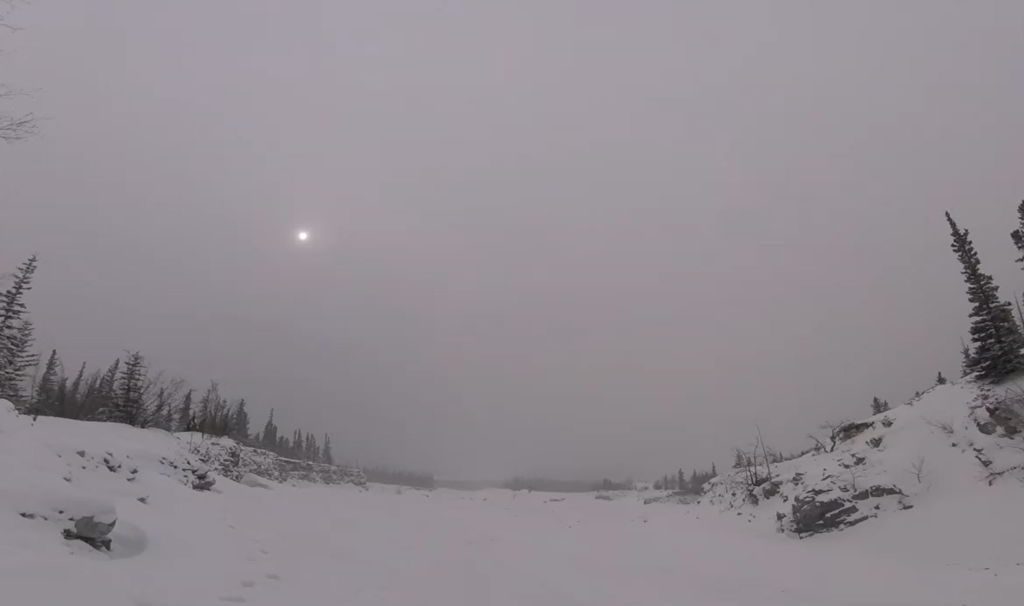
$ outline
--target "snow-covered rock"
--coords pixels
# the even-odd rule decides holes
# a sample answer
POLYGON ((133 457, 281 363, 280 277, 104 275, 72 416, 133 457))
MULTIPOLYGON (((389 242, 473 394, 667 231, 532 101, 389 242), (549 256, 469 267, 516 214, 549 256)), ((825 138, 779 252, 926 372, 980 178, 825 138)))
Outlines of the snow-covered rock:
POLYGON ((204 436, 197 433, 176 434, 180 440, 189 445, 189 452, 224 477, 240 483, 248 474, 278 482, 305 482, 325 484, 352 484, 358 486, 366 486, 365 475, 360 468, 315 463, 283 457, 268 451, 243 445, 229 438, 204 436))

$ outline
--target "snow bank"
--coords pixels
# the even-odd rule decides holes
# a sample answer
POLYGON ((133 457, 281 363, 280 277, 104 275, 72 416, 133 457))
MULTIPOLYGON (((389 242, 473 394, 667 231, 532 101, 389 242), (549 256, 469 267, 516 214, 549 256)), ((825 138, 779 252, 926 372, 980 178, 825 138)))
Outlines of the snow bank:
POLYGON ((994 403, 1002 402, 1005 389, 968 382, 938 386, 908 404, 858 422, 848 423, 835 432, 834 448, 829 439, 824 440, 829 451, 808 454, 794 460, 772 465, 772 479, 752 488, 743 470, 733 471, 710 482, 700 503, 722 510, 735 511, 769 519, 782 531, 801 536, 848 528, 883 515, 905 511, 932 500, 949 499, 986 490, 990 484, 1003 480, 1018 484, 1024 464, 1024 442, 1000 429, 989 414, 994 403))

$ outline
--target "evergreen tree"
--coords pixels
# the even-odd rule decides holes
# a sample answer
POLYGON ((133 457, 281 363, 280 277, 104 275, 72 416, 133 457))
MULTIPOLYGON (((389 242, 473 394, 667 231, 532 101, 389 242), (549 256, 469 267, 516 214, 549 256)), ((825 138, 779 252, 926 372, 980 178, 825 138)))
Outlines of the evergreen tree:
POLYGON ((274 410, 272 407, 267 421, 263 429, 262 444, 267 449, 273 450, 279 447, 278 440, 278 432, 277 427, 274 423, 274 410))
POLYGON ((322 463, 329 465, 334 465, 334 461, 330 438, 329 434, 324 434, 323 445, 321 459, 322 463))
POLYGON ((231 421, 231 426, 229 435, 233 438, 238 440, 245 441, 249 439, 249 431, 250 421, 246 406, 246 402, 243 397, 239 401, 234 410, 231 421))
POLYGON ((82 406, 83 396, 82 387, 86 366, 84 361, 67 391, 66 400, 66 417, 74 419, 78 419, 82 417, 82 406))
POLYGON ((941 371, 937 373, 936 384, 939 385, 944 385, 948 383, 948 380, 944 376, 941 371))
POLYGON ((686 486, 685 472, 680 468, 677 473, 677 490, 684 490, 686 486))
POLYGON ((24 403, 25 395, 23 391, 27 370, 37 363, 32 351, 33 337, 32 325, 27 316, 27 306, 24 300, 26 293, 31 290, 33 277, 37 266, 37 257, 33 255, 18 267, 14 274, 11 286, 0 294, 0 398, 5 398, 17 404, 24 403))
POLYGON ((53 415, 63 418, 70 418, 68 415, 68 388, 69 390, 68 379, 66 376, 61 376, 59 381, 57 387, 54 405, 55 407, 53 415))
POLYGON ((1018 228, 1011 232, 1011 238, 1014 244, 1021 256, 1016 261, 1024 266, 1024 202, 1023 200, 1017 208, 1018 216, 1018 228))
POLYGON ((116 359, 102 376, 99 382, 96 394, 98 402, 95 409, 97 416, 103 409, 112 407, 116 398, 115 388, 118 375, 120 368, 120 358, 116 359))
POLYGON ((711 472, 711 478, 715 478, 718 475, 715 463, 713 461, 711 472))
POLYGON ((961 377, 967 377, 971 372, 969 369, 972 357, 970 349, 962 337, 961 339, 961 377))
POLYGON ((53 349, 48 359, 44 370, 36 385, 36 389, 32 406, 32 412, 36 415, 42 414, 51 416, 57 414, 57 400, 58 390, 61 378, 61 365, 56 350, 53 349))
POLYGON ((192 408, 192 396, 193 390, 189 389, 186 393, 179 406, 177 420, 177 430, 183 432, 189 432, 195 430, 192 408))
POLYGON ((116 380, 113 396, 106 407, 100 411, 101 418, 108 421, 123 423, 135 426, 144 424, 145 414, 144 392, 146 387, 147 371, 144 358, 140 352, 130 352, 116 380))
POLYGON ((158 388, 154 404, 151 412, 148 416, 150 420, 146 425, 160 429, 169 430, 169 426, 165 426, 165 422, 167 418, 167 412, 171 407, 168 401, 168 397, 166 388, 162 386, 158 388))
POLYGON ((967 285, 968 300, 974 305, 970 314, 972 321, 970 332, 974 347, 967 369, 982 379, 999 380, 1024 367, 1024 356, 1021 351, 1024 346, 1024 337, 1013 317, 1011 303, 999 300, 998 288, 991 276, 981 271, 980 260, 969 235, 969 230, 959 228, 950 215, 946 213, 953 240, 952 248, 962 266, 962 274, 967 285))
POLYGON ((743 454, 741 450, 737 449, 735 452, 735 456, 733 465, 733 469, 743 469, 745 466, 745 459, 743 454))
POLYGON ((176 431, 176 412, 175 407, 172 401, 168 399, 164 410, 163 417, 160 421, 161 427, 167 431, 172 432, 176 431))
POLYGON ((198 431, 207 434, 217 434, 218 413, 222 403, 219 391, 219 386, 215 381, 211 381, 210 385, 202 397, 199 404, 200 406, 198 417, 198 431))
POLYGON ((877 397, 873 397, 873 400, 871 406, 872 414, 876 415, 890 410, 890 406, 888 402, 877 397))

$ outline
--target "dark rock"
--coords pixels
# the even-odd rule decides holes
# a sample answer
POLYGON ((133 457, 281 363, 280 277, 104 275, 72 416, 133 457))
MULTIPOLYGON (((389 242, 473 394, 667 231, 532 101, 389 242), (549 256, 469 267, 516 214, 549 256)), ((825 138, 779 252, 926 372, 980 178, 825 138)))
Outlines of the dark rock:
POLYGON ((1024 431, 1024 417, 1014 404, 1008 401, 1003 401, 995 404, 986 404, 985 409, 993 423, 1003 430, 1007 436, 1012 436, 1024 431))
POLYGON ((864 421, 862 422, 853 422, 845 424, 835 430, 834 435, 836 441, 843 442, 851 439, 871 428, 875 426, 873 421, 864 421))
POLYGON ((982 422, 978 422, 976 423, 978 430, 982 433, 986 435, 992 435, 996 432, 997 428, 996 424, 991 421, 984 421, 982 422))
POLYGON ((843 529, 860 523, 871 517, 870 515, 859 515, 860 511, 856 505, 841 497, 823 500, 818 500, 813 497, 797 497, 792 507, 790 530, 801 536, 805 536, 843 529))
POLYGON ((763 485, 761 490, 763 498, 768 499, 772 498, 779 494, 781 485, 781 483, 777 481, 773 481, 763 485))
POLYGON ((110 552, 111 546, 111 540, 109 536, 116 524, 116 518, 112 518, 110 522, 98 520, 93 516, 89 515, 80 517, 74 521, 74 529, 64 529, 63 534, 64 538, 70 540, 79 540, 86 543, 98 550, 104 549, 110 552))
POLYGON ((861 501, 865 500, 868 498, 879 498, 887 496, 900 495, 904 494, 898 487, 892 486, 875 485, 866 489, 860 490, 851 496, 852 500, 861 501))

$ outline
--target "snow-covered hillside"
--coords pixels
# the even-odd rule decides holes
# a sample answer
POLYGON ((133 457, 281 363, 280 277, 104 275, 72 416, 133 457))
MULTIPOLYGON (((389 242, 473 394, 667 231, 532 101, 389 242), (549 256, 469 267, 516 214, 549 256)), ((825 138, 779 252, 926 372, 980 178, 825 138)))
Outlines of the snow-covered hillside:
POLYGON ((1024 491, 1011 470, 989 485, 987 478, 1019 462, 1011 440, 982 432, 962 406, 984 395, 970 386, 937 389, 915 405, 890 412, 891 427, 867 431, 839 445, 831 456, 820 455, 778 466, 782 478, 804 471, 806 485, 827 485, 843 457, 866 456, 858 486, 896 485, 912 507, 836 533, 799 541, 775 532, 774 512, 788 512, 781 496, 761 500, 758 506, 733 501, 723 480, 701 505, 645 504, 640 494, 618 493, 606 500, 591 494, 558 495, 490 490, 473 492, 404 490, 380 486, 328 485, 301 481, 281 483, 245 472, 233 480, 217 471, 224 457, 233 458, 231 443, 208 442, 209 476, 195 451, 196 437, 104 424, 17 416, 5 405, 0 412, 0 601, 11 605, 196 606, 232 604, 471 605, 745 605, 916 604, 1010 606, 1024 597, 1024 491), (117 516, 109 553, 61 536, 70 516, 117 516), (920 484, 903 466, 921 455, 927 460, 920 484), (210 491, 193 488, 202 479, 217 479, 210 491), (876 435, 884 436, 878 448, 866 444, 876 435))
POLYGON ((937 386, 910 403, 863 420, 841 424, 823 443, 825 450, 771 466, 771 479, 752 488, 745 471, 734 471, 710 483, 701 502, 708 505, 771 520, 779 529, 800 536, 848 528, 870 520, 936 502, 951 502, 961 498, 1002 494, 1001 484, 1014 495, 1021 490, 1024 466, 1024 440, 1015 434, 1024 429, 1024 421, 1014 406, 1006 403, 1006 396, 1018 393, 1013 385, 996 387, 967 382, 937 386))

